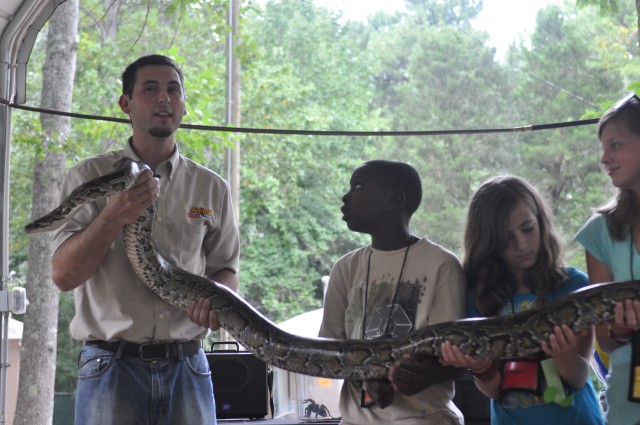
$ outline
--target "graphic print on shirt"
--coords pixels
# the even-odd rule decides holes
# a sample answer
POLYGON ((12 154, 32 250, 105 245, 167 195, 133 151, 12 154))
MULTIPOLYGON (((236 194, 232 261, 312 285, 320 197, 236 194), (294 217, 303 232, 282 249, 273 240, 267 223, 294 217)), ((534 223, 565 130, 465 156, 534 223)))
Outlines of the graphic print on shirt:
POLYGON ((372 296, 366 307, 366 322, 364 339, 369 340, 379 338, 383 336, 396 337, 407 335, 414 329, 417 309, 421 296, 422 287, 417 281, 413 282, 401 281, 397 288, 393 305, 391 304, 396 290, 395 281, 397 277, 384 274, 379 282, 371 281, 371 292, 378 296, 372 296))

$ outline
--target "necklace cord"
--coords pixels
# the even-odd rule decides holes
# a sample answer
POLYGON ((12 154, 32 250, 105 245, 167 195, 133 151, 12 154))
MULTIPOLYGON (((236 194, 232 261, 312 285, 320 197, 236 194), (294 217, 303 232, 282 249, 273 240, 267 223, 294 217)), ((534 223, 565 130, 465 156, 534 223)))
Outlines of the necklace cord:
MULTIPOLYGON (((389 311, 384 331, 383 336, 387 334, 390 320, 395 306, 397 295, 406 262, 411 244, 411 239, 410 239, 405 250, 403 260, 398 278, 396 284, 389 311)), ((373 247, 371 246, 368 257, 367 269, 365 287, 365 292, 363 308, 362 337, 363 340, 365 340, 367 309, 368 295, 370 271, 372 252, 373 254, 373 247)))
POLYGON ((635 280, 633 268, 634 264, 634 241, 633 234, 631 231, 630 238, 630 252, 629 250, 630 257, 629 264, 630 272, 630 276, 631 280, 635 280))

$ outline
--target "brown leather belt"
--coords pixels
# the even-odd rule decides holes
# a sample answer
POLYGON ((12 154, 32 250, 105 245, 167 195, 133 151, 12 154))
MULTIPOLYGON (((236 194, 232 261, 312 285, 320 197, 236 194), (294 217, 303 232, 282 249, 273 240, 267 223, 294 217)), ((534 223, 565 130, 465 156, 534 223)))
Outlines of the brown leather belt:
POLYGON ((116 341, 112 342, 98 340, 94 341, 89 341, 85 342, 86 346, 94 347, 115 353, 119 353, 121 345, 124 345, 120 355, 128 357, 137 357, 146 361, 156 361, 166 359, 172 359, 180 357, 180 355, 187 356, 197 354, 202 342, 198 340, 194 340, 186 342, 162 343, 147 343, 139 344, 123 341, 116 341))

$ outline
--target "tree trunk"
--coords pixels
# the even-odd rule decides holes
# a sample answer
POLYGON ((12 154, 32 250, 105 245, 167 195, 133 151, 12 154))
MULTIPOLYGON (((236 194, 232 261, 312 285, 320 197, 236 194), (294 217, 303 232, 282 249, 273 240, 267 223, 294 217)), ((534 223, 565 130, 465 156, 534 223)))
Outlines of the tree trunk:
POLYGON ((105 10, 104 19, 101 20, 102 24, 100 25, 103 42, 108 43, 117 43, 117 30, 118 18, 121 6, 121 2, 118 0, 104 0, 104 8, 105 10))
MULTIPOLYGON (((51 236, 47 233, 30 237, 26 289, 30 303, 24 317, 24 329, 21 352, 21 365, 17 404, 14 425, 47 425, 52 424, 55 376, 58 305, 59 294, 51 279, 51 263, 52 251, 50 246, 51 236)), ((43 68, 42 107, 70 112, 76 63, 78 11, 78 0, 67 0, 56 9, 49 22, 45 64, 43 68)), ((36 218, 48 212, 58 204, 59 190, 65 171, 65 153, 50 148, 60 148, 68 135, 70 123, 68 117, 41 114, 41 122, 43 133, 43 152, 35 161, 32 195, 32 217, 36 218)))

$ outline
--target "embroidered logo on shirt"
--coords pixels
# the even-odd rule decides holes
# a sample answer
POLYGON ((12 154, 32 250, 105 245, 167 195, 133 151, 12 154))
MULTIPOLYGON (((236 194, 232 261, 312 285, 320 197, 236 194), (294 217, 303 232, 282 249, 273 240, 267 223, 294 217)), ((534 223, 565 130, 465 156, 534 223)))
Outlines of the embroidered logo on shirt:
POLYGON ((190 212, 189 210, 188 217, 191 218, 198 218, 200 217, 211 220, 213 219, 213 211, 210 209, 202 207, 191 207, 190 212))

